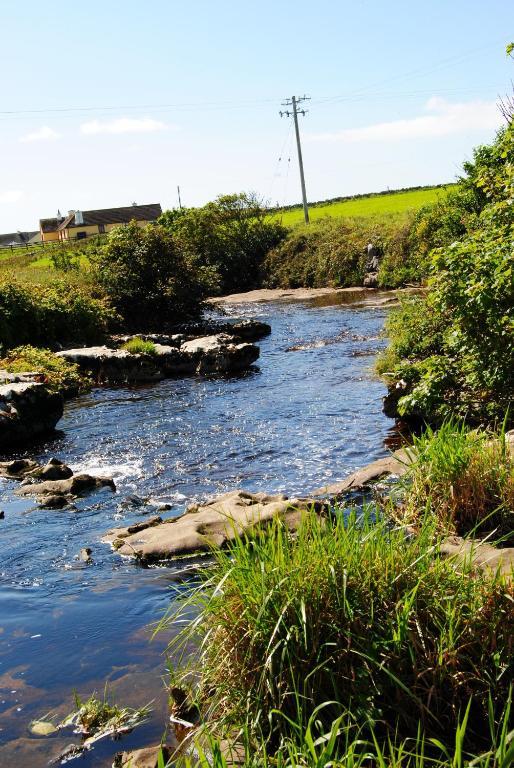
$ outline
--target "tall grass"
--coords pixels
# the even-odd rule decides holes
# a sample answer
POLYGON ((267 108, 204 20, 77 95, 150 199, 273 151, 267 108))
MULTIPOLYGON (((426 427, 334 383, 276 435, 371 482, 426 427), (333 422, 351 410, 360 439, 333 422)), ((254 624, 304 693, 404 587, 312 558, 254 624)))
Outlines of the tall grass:
MULTIPOLYGON (((335 740, 339 753, 355 740, 371 743, 374 753, 413 738, 415 743, 429 743, 439 751, 451 750, 459 724, 466 721, 461 752, 492 748, 491 730, 499 726, 513 675, 512 640, 514 636, 514 587, 499 576, 472 575, 471 563, 455 569, 451 561, 440 556, 434 522, 426 520, 415 538, 366 511, 363 515, 336 510, 333 525, 315 516, 307 516, 294 539, 278 520, 269 529, 236 540, 227 551, 215 553, 215 563, 206 580, 168 621, 186 619, 185 629, 169 648, 175 655, 182 649, 189 654, 193 640, 199 649, 183 672, 184 679, 200 677, 196 696, 213 733, 236 735, 243 732, 253 754, 285 755, 301 743, 308 750, 337 723, 335 740), (199 613, 191 623, 191 609, 199 613)), ((297 764, 322 765, 316 761, 297 764)))
POLYGON ((498 434, 478 429, 470 429, 464 422, 449 418, 436 432, 428 427, 422 435, 413 438, 412 453, 415 459, 404 479, 406 497, 401 516, 404 522, 419 522, 422 511, 427 510, 434 515, 440 529, 463 535, 473 532, 479 534, 495 531, 496 538, 514 539, 514 457, 510 451, 503 430, 498 434))

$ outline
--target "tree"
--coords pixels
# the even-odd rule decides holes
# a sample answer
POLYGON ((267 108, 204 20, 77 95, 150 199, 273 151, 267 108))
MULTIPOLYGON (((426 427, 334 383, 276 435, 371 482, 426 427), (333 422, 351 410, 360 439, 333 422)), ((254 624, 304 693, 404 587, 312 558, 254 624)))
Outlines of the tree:
POLYGON ((283 239, 286 231, 272 216, 254 193, 241 193, 222 196, 200 208, 193 208, 180 211, 166 211, 160 219, 160 223, 176 236, 187 250, 197 255, 202 264, 216 270, 219 276, 219 290, 226 293, 235 290, 245 290, 258 286, 260 282, 262 264, 267 253, 283 239))
POLYGON ((134 220, 130 224, 113 229, 109 235, 106 244, 91 258, 96 278, 105 291, 113 305, 123 317, 127 328, 141 331, 155 329, 165 323, 175 322, 196 317, 201 312, 202 300, 212 286, 212 271, 202 266, 164 226, 153 224, 141 227, 134 220))

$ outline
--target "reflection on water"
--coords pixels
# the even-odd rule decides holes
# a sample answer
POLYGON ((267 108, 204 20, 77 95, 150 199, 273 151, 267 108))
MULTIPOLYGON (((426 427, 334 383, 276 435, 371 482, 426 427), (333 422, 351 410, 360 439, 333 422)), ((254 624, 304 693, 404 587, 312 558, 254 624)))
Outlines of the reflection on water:
MULTIPOLYGON (((188 588, 188 573, 178 573, 178 567, 142 569, 112 553, 99 539, 112 525, 127 524, 156 509, 145 501, 170 503, 170 514, 179 514, 188 502, 239 487, 298 495, 343 477, 357 467, 382 456, 391 422, 381 414, 382 384, 372 375, 373 355, 384 343, 380 338, 385 309, 360 309, 345 304, 319 306, 281 303, 233 307, 234 314, 254 315, 272 324, 273 334, 262 341, 258 368, 239 378, 169 380, 147 387, 97 390, 68 404, 61 426, 63 433, 37 449, 36 459, 56 455, 77 470, 114 476, 119 492, 103 491, 77 502, 74 511, 39 510, 31 499, 13 497, 14 484, 0 481, 0 509, 6 510, 0 532, 0 767, 21 763, 37 768, 73 740, 69 735, 37 740, 27 730, 30 720, 56 709, 61 717, 73 707, 72 690, 88 696, 95 689, 102 695, 106 679, 119 704, 140 707, 155 698, 153 719, 122 741, 123 749, 158 741, 164 729, 166 702, 162 681, 166 638, 159 636, 150 643, 148 626, 159 619, 178 593, 188 588), (93 565, 86 565, 76 558, 84 545, 93 548, 93 565)), ((79 761, 80 766, 108 766, 119 744, 107 742, 79 761)))

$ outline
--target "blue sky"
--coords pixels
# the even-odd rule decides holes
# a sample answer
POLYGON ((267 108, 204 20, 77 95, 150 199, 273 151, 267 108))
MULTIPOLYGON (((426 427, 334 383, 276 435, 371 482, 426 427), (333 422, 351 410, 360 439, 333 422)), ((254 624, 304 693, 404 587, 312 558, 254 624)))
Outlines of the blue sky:
POLYGON ((252 189, 273 203, 298 202, 300 193, 295 150, 289 122, 279 117, 280 102, 293 94, 309 94, 308 115, 301 118, 307 190, 310 200, 398 187, 452 181, 474 145, 491 140, 501 119, 494 103, 509 90, 514 74, 514 62, 505 56, 505 46, 514 36, 514 3, 510 0, 433 0, 421 2, 398 0, 241 1, 109 0, 68 3, 36 0, 17 3, 0 0, 2 96, 0 108, 0 232, 37 228, 39 218, 67 211, 161 201, 164 208, 176 205, 176 188, 179 183, 184 205, 199 205, 222 193, 252 189))

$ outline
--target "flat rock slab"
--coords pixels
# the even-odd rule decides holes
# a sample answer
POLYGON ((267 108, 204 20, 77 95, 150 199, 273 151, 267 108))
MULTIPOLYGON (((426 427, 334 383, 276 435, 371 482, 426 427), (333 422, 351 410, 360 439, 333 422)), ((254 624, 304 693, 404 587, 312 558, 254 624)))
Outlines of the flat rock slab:
POLYGON ((451 536, 444 540, 441 546, 441 554, 454 559, 457 564, 463 564, 471 560, 474 566, 487 573, 494 573, 499 572, 502 576, 513 577, 514 573, 514 547, 508 548, 497 548, 484 541, 473 539, 466 539, 456 536, 451 536))
POLYGON ((208 551, 215 547, 221 548, 237 536, 252 529, 269 525, 274 518, 280 518, 290 530, 296 530, 304 514, 323 512, 325 506, 320 500, 308 499, 289 499, 283 495, 254 494, 237 490, 222 495, 206 503, 190 506, 182 516, 157 522, 153 520, 149 521, 149 525, 139 524, 135 527, 114 528, 106 534, 102 541, 111 544, 121 555, 134 556, 144 562, 163 560, 208 551))
POLYGON ((0 386, 0 451, 7 451, 27 443, 54 430, 56 425, 63 413, 63 399, 61 395, 50 391, 41 383, 29 381, 0 386))
POLYGON ((251 343, 235 343, 235 338, 224 333, 219 333, 214 335, 197 338, 184 342, 179 346, 172 344, 155 343, 154 354, 133 354, 125 350, 102 346, 65 350, 56 354, 93 375, 97 383, 130 383, 158 381, 166 377, 194 374, 224 374, 236 372, 249 368, 259 357, 259 348, 251 343))

